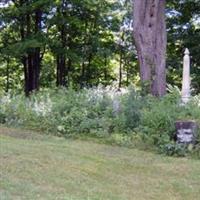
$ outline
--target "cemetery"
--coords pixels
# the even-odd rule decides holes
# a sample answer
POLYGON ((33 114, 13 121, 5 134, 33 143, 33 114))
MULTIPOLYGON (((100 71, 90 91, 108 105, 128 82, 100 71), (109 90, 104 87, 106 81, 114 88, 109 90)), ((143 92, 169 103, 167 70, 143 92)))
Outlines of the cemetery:
POLYGON ((69 0, 0 0, 0 200, 35 200, 146 200, 150 199, 157 200, 199 200, 200 188, 200 37, 200 1, 130 0, 69 0))

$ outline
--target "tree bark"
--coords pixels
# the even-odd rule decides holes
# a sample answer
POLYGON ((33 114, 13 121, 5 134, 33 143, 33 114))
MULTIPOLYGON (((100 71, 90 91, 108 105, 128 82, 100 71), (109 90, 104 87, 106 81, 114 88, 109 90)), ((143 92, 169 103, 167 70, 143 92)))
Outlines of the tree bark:
POLYGON ((65 87, 66 85, 66 56, 64 54, 64 53, 62 54, 57 56, 57 85, 56 83, 57 87, 61 86, 65 87))
POLYGON ((10 82, 9 84, 10 78, 10 59, 8 55, 7 60, 6 73, 6 90, 4 91, 8 92, 9 90, 10 82))
POLYGON ((119 57, 120 55, 119 64, 119 81, 118 88, 119 90, 122 86, 122 78, 123 64, 123 48, 124 36, 124 32, 122 32, 121 39, 121 44, 119 46, 120 50, 120 54, 119 57))
MULTIPOLYGON (((34 50, 33 59, 34 76, 34 84, 33 82, 34 86, 33 85, 34 89, 34 90, 38 90, 39 88, 40 69, 41 67, 41 49, 40 47, 36 47, 34 50)), ((38 8, 35 12, 35 35, 36 35, 41 32, 42 26, 42 11, 38 8)))
POLYGON ((141 80, 143 87, 147 89, 147 91, 156 96, 163 96, 166 92, 166 60, 165 56, 166 52, 166 46, 167 40, 166 33, 165 10, 165 0, 133 0, 133 17, 134 15, 133 31, 138 57, 140 68, 140 74, 141 80))
MULTIPOLYGON (((67 47, 67 30, 66 25, 63 21, 61 25, 57 25, 58 32, 60 33, 61 52, 57 55, 57 81, 56 83, 57 87, 61 86, 66 87, 67 85, 67 81, 66 79, 68 74, 68 70, 66 64, 67 66, 67 56, 65 51, 67 47)), ((57 13, 63 17, 63 19, 66 18, 67 13, 66 9, 68 9, 64 6, 66 6, 65 1, 62 1, 61 7, 59 8, 57 8, 57 13)))
MULTIPOLYGON (((21 57, 21 61, 24 67, 24 83, 25 81, 24 88, 26 96, 28 96, 32 91, 40 89, 39 88, 39 80, 41 61, 41 57, 40 53, 41 51, 40 47, 33 48, 31 47, 27 49, 21 57)), ((29 38, 33 33, 37 38, 42 28, 41 21, 42 23, 42 11, 38 8, 33 12, 35 13, 29 13, 28 10, 26 14, 22 13, 21 12, 20 23, 20 29, 21 41, 23 41, 29 38), (34 26, 32 28, 32 26, 34 22, 34 26)), ((19 7, 21 7, 25 5, 25 4, 29 5, 31 3, 28 1, 20 0, 19 3, 19 7)))

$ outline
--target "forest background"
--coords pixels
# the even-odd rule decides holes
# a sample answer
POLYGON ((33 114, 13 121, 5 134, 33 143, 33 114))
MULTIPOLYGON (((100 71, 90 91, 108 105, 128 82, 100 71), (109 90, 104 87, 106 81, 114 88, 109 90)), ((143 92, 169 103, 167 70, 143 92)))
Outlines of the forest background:
MULTIPOLYGON (((13 1, 7 0, 2 0, 0 6, 0 89, 6 91, 12 90, 19 91, 25 91, 27 95, 32 91, 41 88, 54 88, 58 86, 69 87, 76 89, 95 86, 101 84, 105 86, 115 83, 120 88, 132 84, 136 87, 140 87, 139 80, 139 68, 137 60, 137 53, 134 45, 132 25, 132 10, 131 1, 127 0, 115 1, 117 0, 82 0, 84 1, 72 0, 68 1, 62 0, 17 0, 13 1)), ((200 46, 199 42, 200 40, 200 2, 195 0, 168 1, 166 9, 167 31, 168 36, 167 49, 167 83, 181 87, 182 65, 183 50, 187 47, 191 53, 191 68, 192 86, 196 94, 200 91, 200 56, 199 52, 200 46)))

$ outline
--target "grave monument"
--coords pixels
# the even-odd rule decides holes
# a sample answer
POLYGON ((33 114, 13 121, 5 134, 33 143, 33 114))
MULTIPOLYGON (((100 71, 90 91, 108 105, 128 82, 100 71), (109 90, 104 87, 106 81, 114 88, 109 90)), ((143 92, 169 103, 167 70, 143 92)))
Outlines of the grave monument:
MULTIPOLYGON (((186 144, 195 144, 196 140, 197 133, 198 129, 198 126, 196 122, 192 120, 187 120, 183 119, 175 122, 176 134, 176 141, 177 143, 186 144)), ((184 53, 183 64, 183 73, 182 82, 181 101, 181 105, 184 106, 189 102, 191 94, 190 89, 191 80, 190 77, 190 53, 188 49, 186 48, 184 53)))

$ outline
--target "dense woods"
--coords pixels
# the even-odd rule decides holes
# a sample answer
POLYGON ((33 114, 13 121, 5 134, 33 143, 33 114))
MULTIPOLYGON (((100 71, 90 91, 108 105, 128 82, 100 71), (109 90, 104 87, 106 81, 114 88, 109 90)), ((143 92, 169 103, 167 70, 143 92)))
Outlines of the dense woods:
POLYGON ((100 84, 107 85, 117 83, 118 88, 132 84, 136 87, 140 87, 139 78, 139 74, 144 85, 152 79, 152 93, 159 96, 165 94, 165 75, 168 83, 180 86, 181 82, 182 68, 182 57, 185 46, 190 49, 192 57, 192 82, 195 93, 200 91, 200 63, 199 44, 200 36, 199 32, 200 26, 200 3, 198 0, 170 1, 166 1, 166 6, 164 1, 149 1, 145 4, 146 1, 135 1, 123 0, 119 1, 115 0, 38 0, 3 0, 0 4, 0 86, 2 90, 7 91, 13 90, 18 91, 24 90, 27 96, 34 90, 41 88, 68 87, 79 88, 96 86, 100 84), (151 39, 157 42, 157 46, 147 46, 151 39), (144 20, 150 14, 150 18, 143 23, 140 17, 144 13, 144 20), (144 58, 149 51, 152 55, 148 58, 144 58), (158 20, 162 20, 162 26, 158 26, 158 20), (165 46, 166 38, 166 31, 169 38, 165 46), (139 31, 142 35, 142 39, 138 35, 139 31), (135 41, 133 38, 133 30, 134 31, 135 41), (167 55, 165 52, 167 44, 167 55), (133 25, 137 19, 137 24, 133 25), (132 15, 132 6, 134 13, 132 15), (165 30, 165 21, 167 25, 165 30))

